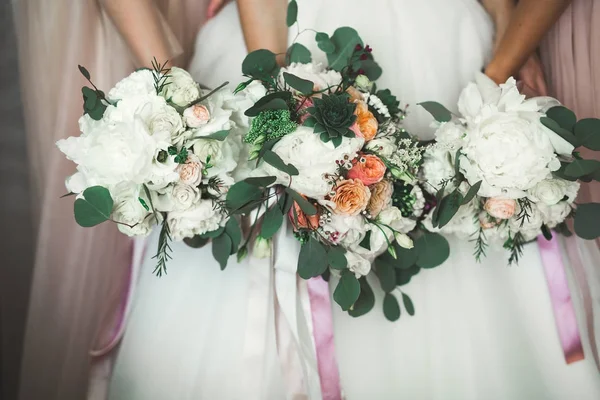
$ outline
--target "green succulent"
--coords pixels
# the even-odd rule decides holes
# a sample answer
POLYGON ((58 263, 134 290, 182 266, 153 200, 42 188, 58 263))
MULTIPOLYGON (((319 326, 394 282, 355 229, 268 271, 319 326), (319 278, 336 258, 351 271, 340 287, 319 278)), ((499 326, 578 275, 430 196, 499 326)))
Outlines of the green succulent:
POLYGON ((337 94, 327 95, 323 94, 322 98, 313 98, 313 106, 307 109, 310 116, 303 125, 314 127, 314 133, 319 134, 322 142, 328 142, 331 140, 336 147, 340 145, 344 136, 349 137, 355 137, 354 133, 350 128, 356 120, 356 116, 354 112, 356 108, 356 104, 349 102, 349 95, 345 93, 341 94, 337 94))
POLYGON ((280 138, 294 131, 298 125, 290 119, 290 110, 263 110, 256 117, 252 119, 251 126, 249 131, 244 138, 244 142, 261 146, 264 142, 280 138))

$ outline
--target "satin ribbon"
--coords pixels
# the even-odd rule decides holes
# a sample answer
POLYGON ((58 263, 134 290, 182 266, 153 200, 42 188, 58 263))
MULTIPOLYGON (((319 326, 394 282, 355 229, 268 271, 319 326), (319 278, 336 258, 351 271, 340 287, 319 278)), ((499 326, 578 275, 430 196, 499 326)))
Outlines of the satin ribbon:
POLYGON ((555 236, 551 240, 547 240, 542 236, 538 236, 537 240, 547 282, 549 288, 551 301, 559 338, 565 359, 568 364, 584 359, 583 349, 580 334, 568 284, 559 244, 558 240, 555 236))
MULTIPOLYGON (((581 240, 574 236, 565 239, 567 251, 575 279, 579 287, 585 316, 588 338, 595 363, 599 372, 600 370, 600 357, 597 345, 595 331, 595 324, 593 310, 593 300, 590 291, 587 274, 581 259, 577 241, 581 240)), ((597 244, 593 243, 593 247, 597 244)))
POLYGON ((312 313, 312 318, 314 329, 314 335, 322 395, 323 400, 342 400, 339 372, 335 352, 333 326, 333 322, 328 284, 322 277, 316 277, 308 280, 308 288, 312 313))

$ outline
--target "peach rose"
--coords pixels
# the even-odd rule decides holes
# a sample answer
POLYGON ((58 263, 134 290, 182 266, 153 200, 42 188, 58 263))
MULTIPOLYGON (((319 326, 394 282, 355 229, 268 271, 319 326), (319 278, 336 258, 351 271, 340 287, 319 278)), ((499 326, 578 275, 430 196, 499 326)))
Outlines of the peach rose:
POLYGON ((183 117, 187 125, 192 128, 196 128, 206 124, 210 118, 210 113, 208 109, 204 105, 196 104, 186 109, 183 114, 183 117))
POLYGON ((496 226, 498 221, 494 218, 490 218, 490 215, 485 212, 481 212, 479 215, 479 219, 480 225, 483 229, 490 229, 496 226))
POLYGON ((335 193, 330 200, 336 205, 334 212, 337 214, 354 216, 359 214, 366 209, 370 199, 371 193, 361 180, 357 179, 348 179, 339 182, 335 189, 335 193))
POLYGON ((357 106, 355 112, 357 116, 356 124, 357 124, 360 132, 359 136, 365 139, 365 141, 370 141, 376 136, 378 128, 378 124, 377 120, 374 116, 368 109, 367 104, 363 101, 356 102, 357 106))
POLYGON ((352 86, 350 86, 346 91, 350 96, 350 102, 354 102, 363 101, 363 96, 361 92, 354 87, 352 86))
POLYGON ((358 162, 355 162, 354 166, 348 171, 348 179, 359 179, 366 185, 372 185, 382 180, 386 170, 385 164, 377 156, 368 154, 366 155, 361 155, 358 162))
POLYGON ((390 204, 393 191, 393 184, 389 181, 383 180, 370 186, 371 196, 367 209, 372 218, 375 218, 385 208, 390 204))
MULTIPOLYGON (((288 213, 289 220, 293 226, 295 231, 302 229, 309 229, 314 230, 319 227, 319 215, 317 214, 309 216, 304 213, 297 202, 293 201, 293 206, 288 213)), ((308 199, 304 196, 301 196, 306 199, 308 199)))
POLYGON ((192 154, 188 156, 185 164, 181 164, 178 168, 178 170, 181 182, 194 187, 199 185, 202 179, 202 170, 203 166, 199 159, 196 155, 192 154))
POLYGON ((484 208, 490 216, 501 219, 509 219, 514 215, 516 208, 517 202, 513 199, 493 198, 489 198, 485 203, 484 208))

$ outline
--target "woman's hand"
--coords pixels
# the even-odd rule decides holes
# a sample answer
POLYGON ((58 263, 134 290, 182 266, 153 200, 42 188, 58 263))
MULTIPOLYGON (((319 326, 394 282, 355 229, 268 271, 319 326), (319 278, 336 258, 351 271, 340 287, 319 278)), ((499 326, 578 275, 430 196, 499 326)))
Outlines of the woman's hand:
POLYGON ((221 10, 229 1, 230 0, 210 0, 207 11, 207 15, 208 19, 210 19, 216 16, 221 10))
POLYGON ((517 75, 517 78, 522 87, 520 87, 521 92, 528 97, 541 96, 548 96, 548 90, 543 71, 542 63, 537 54, 533 54, 526 62, 517 75))

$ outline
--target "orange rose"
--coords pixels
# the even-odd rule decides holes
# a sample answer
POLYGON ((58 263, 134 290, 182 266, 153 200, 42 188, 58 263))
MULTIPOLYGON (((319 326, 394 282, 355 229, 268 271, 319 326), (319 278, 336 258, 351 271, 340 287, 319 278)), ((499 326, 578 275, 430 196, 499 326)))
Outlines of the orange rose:
POLYGON ((359 161, 355 163, 348 173, 348 179, 359 179, 366 185, 372 185, 382 180, 386 171, 385 164, 377 156, 368 154, 360 156, 359 161))
MULTIPOLYGON (((314 230, 319 227, 319 218, 318 214, 313 215, 309 216, 304 213, 297 202, 294 201, 292 209, 288 212, 288 216, 292 225, 296 231, 300 229, 309 229, 314 230)), ((307 197, 303 196, 305 199, 307 197)))
POLYGON ((378 124, 377 120, 374 116, 368 109, 367 104, 363 101, 356 102, 357 106, 354 114, 358 116, 356 122, 360 131, 360 135, 358 135, 366 140, 364 141, 370 141, 376 136, 378 128, 378 124))
POLYGON ((339 182, 335 189, 335 193, 330 200, 337 205, 334 211, 337 214, 354 216, 364 211, 369 203, 371 193, 367 187, 358 179, 348 179, 339 182))
POLYGON ((356 102, 361 101, 363 100, 363 96, 361 92, 356 89, 355 87, 351 86, 345 91, 350 95, 350 102, 356 102))
POLYGON ((516 210, 516 201, 512 199, 492 198, 488 198, 484 205, 484 209, 493 217, 500 219, 507 219, 511 218, 514 214, 516 210))
POLYGON ((384 180, 369 187, 371 192, 371 197, 367 209, 372 218, 375 218, 385 208, 390 204, 393 191, 393 186, 391 182, 386 180, 384 180))

